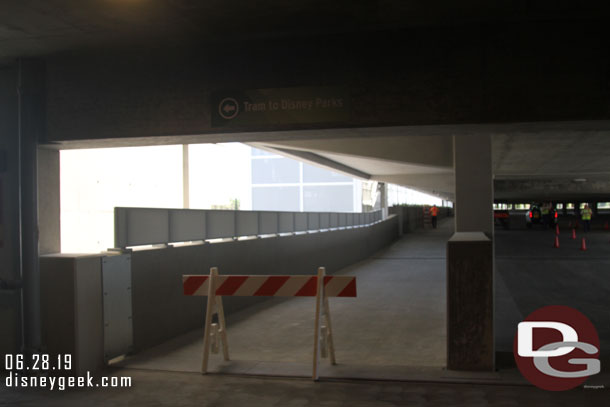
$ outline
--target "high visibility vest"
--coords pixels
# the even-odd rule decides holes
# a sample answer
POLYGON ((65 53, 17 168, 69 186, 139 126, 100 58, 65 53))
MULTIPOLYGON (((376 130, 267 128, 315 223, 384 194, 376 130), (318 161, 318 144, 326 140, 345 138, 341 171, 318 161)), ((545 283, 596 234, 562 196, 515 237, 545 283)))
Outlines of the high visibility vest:
POLYGON ((586 209, 582 209, 581 214, 582 220, 591 220, 592 212, 593 211, 589 208, 584 208, 586 209))
POLYGON ((438 208, 436 207, 431 207, 429 211, 430 211, 430 215, 436 217, 438 213, 438 208))
POLYGON ((542 207, 541 212, 542 215, 547 215, 549 214, 549 210, 548 207, 542 207))

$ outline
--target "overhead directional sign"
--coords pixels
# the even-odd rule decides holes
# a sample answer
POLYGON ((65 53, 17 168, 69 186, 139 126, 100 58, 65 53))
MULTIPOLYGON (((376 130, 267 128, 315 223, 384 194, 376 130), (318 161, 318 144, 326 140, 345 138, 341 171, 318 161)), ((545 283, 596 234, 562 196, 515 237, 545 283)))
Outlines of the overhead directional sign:
POLYGON ((299 87, 295 88, 263 89, 251 90, 222 91, 214 92, 211 98, 211 114, 213 127, 220 127, 258 125, 308 124, 346 122, 350 119, 349 94, 346 88, 338 87, 299 87))

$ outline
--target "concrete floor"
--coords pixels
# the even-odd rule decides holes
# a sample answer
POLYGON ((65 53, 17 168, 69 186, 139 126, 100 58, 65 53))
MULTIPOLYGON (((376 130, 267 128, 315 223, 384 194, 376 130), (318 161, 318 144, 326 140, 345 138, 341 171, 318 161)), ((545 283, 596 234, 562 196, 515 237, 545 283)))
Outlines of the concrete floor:
MULTIPOLYGON (((461 374, 446 371, 445 266, 446 242, 453 232, 452 220, 440 222, 439 229, 420 231, 410 234, 373 257, 343 270, 338 273, 358 276, 358 298, 334 298, 330 300, 338 365, 332 367, 323 359, 321 373, 323 377, 410 380, 414 379, 496 381, 523 383, 522 378, 506 366, 499 372, 483 374, 461 374)), ((596 231, 587 233, 587 252, 579 251, 581 232, 575 241, 567 231, 560 233, 560 249, 553 248, 554 231, 541 229, 508 231, 496 229, 496 350, 507 354, 510 365, 513 340, 517 324, 532 311, 545 305, 560 304, 574 307, 587 315, 597 327, 601 341, 603 359, 608 358, 610 343, 610 279, 604 278, 610 269, 610 231, 596 231)), ((312 298, 274 299, 228 317, 229 346, 232 361, 224 363, 220 355, 211 355, 209 371, 226 373, 306 377, 311 373, 313 312, 314 303, 312 298)), ((202 328, 129 358, 119 365, 131 368, 191 372, 200 371, 202 328)))
MULTIPOLYGON (((327 377, 390 378, 420 377, 424 375, 446 375, 442 368, 446 365, 445 243, 452 233, 452 221, 441 222, 438 230, 428 230, 409 235, 369 259, 342 270, 338 274, 357 276, 358 298, 330 298, 330 304, 338 366, 331 367, 324 360, 322 374, 327 377)), ((311 373, 314 311, 314 298, 293 298, 289 299, 271 299, 264 303, 227 317, 229 344, 232 362, 224 364, 220 355, 212 355, 210 370, 234 373, 267 374, 308 377, 311 373)), ((129 358, 120 365, 134 368, 191 372, 199 372, 201 362, 202 328, 129 358)), ((229 296, 222 301, 232 301, 229 296)))
POLYGON ((560 230, 559 240, 560 248, 553 248, 555 232, 551 230, 535 229, 526 231, 518 230, 505 231, 496 229, 495 239, 496 263, 496 347, 498 351, 512 352, 512 345, 516 324, 536 309, 548 305, 564 305, 572 307, 584 313, 595 326, 600 337, 601 353, 603 359, 610 359, 610 232, 602 230, 593 231, 586 234, 581 230, 577 232, 577 240, 571 239, 571 230, 560 230), (587 251, 579 251, 583 235, 586 239, 587 251))
MULTIPOLYGON (((338 366, 330 366, 323 360, 322 382, 277 376, 309 376, 311 368, 311 327, 313 323, 313 300, 309 298, 270 301, 228 318, 232 362, 222 363, 218 354, 212 357, 212 370, 223 374, 201 375, 197 373, 201 359, 201 329, 125 360, 122 368, 111 368, 103 374, 132 377, 133 385, 131 389, 91 389, 61 392, 44 390, 6 389, 0 385, 0 405, 39 406, 123 405, 148 406, 360 406, 606 406, 610 397, 610 377, 604 360, 601 374, 590 378, 586 384, 604 389, 581 388, 558 394, 539 390, 527 384, 515 369, 502 369, 498 372, 480 374, 445 371, 445 243, 452 231, 449 220, 438 229, 413 233, 368 260, 340 272, 358 276, 358 299, 331 299, 336 341, 338 366), (384 381, 362 380, 368 378, 388 379, 384 381)), ((609 349, 609 299, 610 233, 600 231, 587 234, 588 252, 578 251, 579 241, 572 241, 567 233, 561 233, 560 249, 552 249, 553 233, 545 230, 519 231, 496 231, 496 320, 498 349, 509 349, 516 323, 537 307, 554 303, 574 306, 589 316, 598 329, 602 342, 602 354, 609 349)))

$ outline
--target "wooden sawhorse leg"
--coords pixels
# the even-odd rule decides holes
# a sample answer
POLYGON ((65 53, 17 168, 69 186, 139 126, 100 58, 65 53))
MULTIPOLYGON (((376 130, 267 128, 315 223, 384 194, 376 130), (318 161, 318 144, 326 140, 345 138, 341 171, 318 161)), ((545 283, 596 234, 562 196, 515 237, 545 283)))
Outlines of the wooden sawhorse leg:
POLYGON ((206 312, 204 335, 202 365, 201 370, 202 374, 206 374, 207 372, 210 349, 210 340, 212 332, 212 318, 215 313, 219 315, 218 316, 220 327, 219 331, 221 338, 224 360, 226 361, 230 360, 229 355, 228 342, 226 328, 226 324, 221 296, 216 296, 216 282, 218 275, 218 269, 214 266, 210 271, 206 312))

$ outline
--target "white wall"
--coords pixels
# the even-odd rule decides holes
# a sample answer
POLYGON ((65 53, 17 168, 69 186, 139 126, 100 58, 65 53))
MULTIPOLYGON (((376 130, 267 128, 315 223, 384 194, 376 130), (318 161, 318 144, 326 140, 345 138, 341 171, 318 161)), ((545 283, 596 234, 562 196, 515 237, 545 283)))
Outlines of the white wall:
POLYGON ((146 147, 76 150, 63 150, 60 154, 61 228, 61 248, 63 253, 89 253, 102 251, 113 246, 114 235, 113 207, 118 206, 173 207, 178 208, 182 206, 182 146, 155 146, 146 147))
POLYGON ((228 205, 232 199, 239 199, 241 210, 252 210, 252 203, 250 189, 250 147, 240 143, 226 143, 222 144, 198 144, 189 146, 189 161, 190 209, 211 209, 215 205, 228 205))

